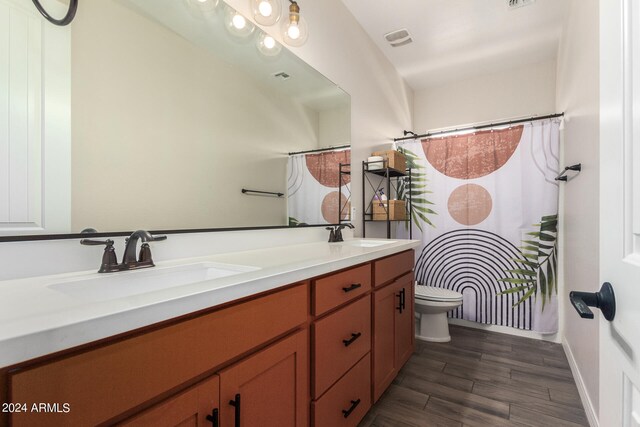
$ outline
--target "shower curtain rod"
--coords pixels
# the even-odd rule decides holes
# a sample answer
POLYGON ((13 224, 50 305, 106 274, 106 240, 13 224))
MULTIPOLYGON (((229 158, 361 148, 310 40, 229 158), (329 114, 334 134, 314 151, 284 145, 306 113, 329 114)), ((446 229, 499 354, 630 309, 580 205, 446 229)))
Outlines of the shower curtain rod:
POLYGON ((466 126, 467 127, 424 133, 426 134, 418 135, 412 132, 405 131, 405 135, 409 133, 414 134, 411 136, 407 136, 399 138, 394 138, 394 142, 426 138, 448 133, 452 133, 470 130, 476 130, 490 128, 500 126, 504 126, 538 120, 550 119, 564 116, 564 112, 562 113, 553 114, 542 116, 534 116, 526 118, 505 121, 486 124, 466 126))
POLYGON ((288 155, 294 155, 312 153, 328 151, 332 151, 349 148, 352 147, 349 145, 344 145, 340 146, 337 146, 325 148, 309 150, 296 152, 289 152, 288 155))

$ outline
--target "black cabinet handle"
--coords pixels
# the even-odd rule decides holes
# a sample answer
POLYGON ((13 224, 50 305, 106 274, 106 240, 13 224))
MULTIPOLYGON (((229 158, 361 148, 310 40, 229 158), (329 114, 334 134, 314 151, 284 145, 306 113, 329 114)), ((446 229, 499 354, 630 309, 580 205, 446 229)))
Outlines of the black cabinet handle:
POLYGON ((235 408, 235 427, 240 427, 240 418, 241 402, 241 398, 240 394, 236 394, 234 400, 229 400, 229 404, 235 408))
POLYGON ((601 310, 606 320, 611 321, 614 319, 616 312, 616 308, 615 295, 612 286, 609 282, 605 282, 599 291, 594 293, 586 292, 580 292, 576 291, 570 292, 570 301, 582 319, 583 318, 593 319, 594 317, 593 313, 588 307, 595 307, 601 310))
POLYGON ((213 427, 219 427, 219 410, 216 408, 212 410, 212 414, 206 416, 206 420, 212 423, 213 427))
POLYGON ((358 332, 359 333, 352 333, 350 339, 343 340, 344 346, 347 347, 357 340, 362 334, 358 332))
POLYGON ((351 400, 351 404, 350 408, 346 410, 342 410, 343 416, 344 418, 348 418, 350 415, 360 403, 361 401, 361 399, 356 399, 358 400, 351 400))
POLYGON ((350 292, 361 287, 363 285, 359 283, 355 283, 347 287, 343 287, 342 290, 346 293, 350 292))
POLYGON ((403 311, 402 296, 402 292, 399 292, 396 296, 398 299, 398 307, 395 308, 399 311, 400 315, 403 311))
POLYGON ((405 302, 405 298, 406 292, 404 287, 400 292, 401 296, 401 302, 402 310, 404 311, 406 308, 405 302))

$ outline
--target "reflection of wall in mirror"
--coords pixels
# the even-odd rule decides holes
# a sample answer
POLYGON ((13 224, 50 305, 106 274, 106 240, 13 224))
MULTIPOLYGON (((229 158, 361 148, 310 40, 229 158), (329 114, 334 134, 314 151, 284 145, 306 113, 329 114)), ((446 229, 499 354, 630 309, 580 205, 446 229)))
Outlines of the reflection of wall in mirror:
POLYGON ((278 198, 243 196, 240 191, 242 187, 270 191, 283 191, 286 185, 287 152, 318 147, 323 134, 331 138, 342 132, 323 123, 322 116, 333 115, 330 111, 319 113, 304 107, 283 95, 258 84, 233 67, 160 25, 111 0, 84 1, 74 24, 72 38, 72 83, 73 147, 72 228, 76 231, 88 226, 103 230, 202 228, 240 226, 287 225, 286 201, 278 198))
POLYGON ((343 106, 325 110, 319 111, 319 147, 325 147, 345 145, 350 145, 350 129, 351 125, 350 118, 350 106, 343 106))

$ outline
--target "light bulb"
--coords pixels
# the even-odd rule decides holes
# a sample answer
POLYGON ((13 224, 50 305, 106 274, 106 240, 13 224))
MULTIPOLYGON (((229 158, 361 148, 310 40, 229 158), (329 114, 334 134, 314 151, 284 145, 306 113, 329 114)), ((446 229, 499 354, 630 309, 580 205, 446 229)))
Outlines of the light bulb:
POLYGON ((287 31, 288 35, 291 39, 296 40, 300 37, 300 29, 297 23, 291 23, 287 31))
POLYGON ((264 46, 268 49, 272 49, 276 46, 276 42, 274 38, 270 36, 265 36, 263 42, 264 46))
POLYGON ((239 30, 241 30, 245 28, 246 24, 246 20, 243 16, 239 14, 235 14, 232 19, 232 23, 235 28, 239 30))
POLYGON ((282 46, 271 36, 264 32, 260 32, 257 41, 256 46, 259 52, 265 57, 274 57, 278 56, 282 49, 282 46))
POLYGON ((237 41, 248 40, 253 33, 256 27, 250 21, 237 11, 226 4, 224 11, 224 17, 223 19, 224 25, 229 34, 233 36, 237 41))
POLYGON ((268 26, 274 24, 280 20, 282 13, 282 6, 280 0, 250 0, 251 9, 255 20, 258 24, 268 26))
POLYGON ((262 0, 259 4, 258 9, 260 14, 264 17, 270 17, 273 12, 273 7, 269 1, 262 0))

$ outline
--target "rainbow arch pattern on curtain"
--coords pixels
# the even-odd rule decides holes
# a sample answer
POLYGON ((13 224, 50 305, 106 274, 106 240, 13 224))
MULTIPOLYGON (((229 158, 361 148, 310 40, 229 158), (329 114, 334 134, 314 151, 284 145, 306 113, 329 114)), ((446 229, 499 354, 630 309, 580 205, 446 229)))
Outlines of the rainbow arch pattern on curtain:
MULTIPOLYGON (((425 177, 413 190, 413 196, 429 206, 428 223, 415 214, 414 238, 419 237, 424 244, 417 250, 416 277, 418 284, 446 288, 463 293, 463 305, 449 313, 449 317, 546 333, 558 332, 557 275, 557 242, 558 182, 554 180, 559 171, 559 119, 532 122, 508 128, 406 142, 399 148, 407 153, 411 166, 425 177)), ((398 226, 398 235, 405 237, 407 233, 403 226, 398 226)))

